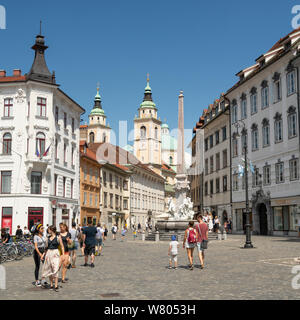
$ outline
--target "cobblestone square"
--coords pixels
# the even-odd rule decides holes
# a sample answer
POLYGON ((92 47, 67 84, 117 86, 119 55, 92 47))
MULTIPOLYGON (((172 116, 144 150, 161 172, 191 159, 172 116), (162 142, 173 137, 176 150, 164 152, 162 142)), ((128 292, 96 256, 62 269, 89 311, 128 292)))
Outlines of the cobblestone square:
POLYGON ((288 238, 253 237, 253 242, 256 248, 252 250, 241 249, 244 242, 244 236, 229 236, 228 241, 211 241, 206 256, 206 269, 201 271, 198 267, 198 259, 194 260, 196 267, 193 272, 187 269, 187 258, 184 250, 180 249, 178 270, 167 270, 168 258, 167 254, 168 243, 159 243, 135 241, 129 235, 124 242, 118 241, 106 240, 102 257, 96 257, 96 265, 95 269, 83 267, 83 257, 78 257, 77 268, 68 271, 69 282, 57 293, 48 290, 35 288, 32 284, 34 280, 34 264, 32 258, 26 258, 21 261, 4 264, 7 274, 7 290, 0 291, 0 300, 10 299, 41 300, 67 299, 72 300, 86 299, 91 300, 119 299, 155 300, 159 299, 166 300, 215 300, 219 299, 226 300, 282 299, 287 300, 300 298, 300 290, 292 289, 292 280, 295 276, 292 272, 292 267, 297 264, 294 259, 300 255, 300 240, 288 238))

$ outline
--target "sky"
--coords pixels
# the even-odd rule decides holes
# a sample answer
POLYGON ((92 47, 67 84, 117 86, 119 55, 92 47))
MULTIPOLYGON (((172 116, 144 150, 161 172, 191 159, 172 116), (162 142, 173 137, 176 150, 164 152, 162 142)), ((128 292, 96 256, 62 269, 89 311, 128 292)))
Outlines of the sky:
POLYGON ((249 1, 231 0, 223 1, 184 0, 122 0, 74 1, 0 0, 0 4, 6 8, 7 30, 0 30, 0 68, 11 74, 13 69, 20 68, 24 73, 29 72, 35 53, 30 49, 39 31, 40 20, 43 21, 43 34, 49 47, 46 53, 46 58, 49 69, 56 72, 56 78, 62 89, 87 110, 82 120, 87 121, 89 113, 92 107, 98 81, 100 86, 103 107, 107 115, 107 121, 117 133, 120 121, 128 121, 128 129, 133 129, 133 120, 142 101, 148 72, 155 102, 162 121, 166 119, 171 129, 177 127, 178 97, 180 90, 184 90, 185 100, 185 127, 192 130, 205 108, 236 82, 237 78, 235 74, 244 68, 253 64, 258 57, 270 49, 273 44, 292 30, 292 7, 300 3, 288 0, 253 0, 249 1))

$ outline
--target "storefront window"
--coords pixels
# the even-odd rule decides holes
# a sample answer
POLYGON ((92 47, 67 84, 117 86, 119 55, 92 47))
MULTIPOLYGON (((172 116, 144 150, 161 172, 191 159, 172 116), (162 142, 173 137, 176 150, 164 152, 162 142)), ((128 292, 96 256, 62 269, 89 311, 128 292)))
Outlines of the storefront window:
POLYGON ((298 231, 298 229, 300 225, 300 205, 289 206, 289 211, 290 229, 292 231, 298 231))
POLYGON ((282 207, 274 207, 274 230, 277 231, 283 231, 283 212, 282 207))

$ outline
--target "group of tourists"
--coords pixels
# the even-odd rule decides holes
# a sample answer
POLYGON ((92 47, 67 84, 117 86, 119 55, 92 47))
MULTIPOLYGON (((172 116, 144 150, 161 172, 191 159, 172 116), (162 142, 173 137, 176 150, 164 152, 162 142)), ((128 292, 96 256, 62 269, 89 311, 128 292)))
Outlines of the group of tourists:
POLYGON ((34 246, 35 248, 33 256, 35 264, 35 285, 38 287, 48 288, 58 292, 59 290, 58 283, 59 277, 59 273, 61 270, 61 283, 67 283, 68 280, 66 276, 68 270, 76 268, 76 253, 80 245, 84 258, 84 267, 95 268, 95 255, 101 255, 103 243, 107 236, 108 230, 99 224, 96 226, 90 224, 84 227, 78 226, 74 222, 70 231, 68 227, 65 223, 60 223, 58 233, 55 226, 49 226, 46 230, 42 224, 35 225, 32 229, 34 246), (39 279, 39 274, 42 263, 42 273, 41 282, 39 279), (50 287, 46 281, 49 277, 50 287), (89 260, 90 256, 90 265, 88 264, 89 260))
POLYGON ((213 213, 212 212, 208 212, 206 211, 203 216, 203 221, 207 224, 209 231, 209 233, 218 233, 220 229, 221 231, 226 230, 227 233, 230 233, 232 229, 232 222, 230 218, 229 220, 225 219, 224 224, 223 226, 218 216, 213 215, 213 213))
MULTIPOLYGON (((186 249, 189 262, 189 269, 194 271, 194 250, 197 249, 199 261, 200 261, 200 269, 204 269, 205 265, 204 263, 205 255, 205 251, 208 247, 208 237, 209 229, 207 225, 204 221, 203 215, 199 215, 197 218, 198 223, 195 226, 194 221, 189 222, 189 225, 185 232, 184 236, 183 245, 183 249, 186 249)), ((174 262, 174 269, 177 270, 178 266, 178 253, 179 243, 176 236, 172 236, 172 240, 169 245, 169 249, 168 254, 170 258, 169 261, 169 269, 173 269, 172 268, 174 262)))

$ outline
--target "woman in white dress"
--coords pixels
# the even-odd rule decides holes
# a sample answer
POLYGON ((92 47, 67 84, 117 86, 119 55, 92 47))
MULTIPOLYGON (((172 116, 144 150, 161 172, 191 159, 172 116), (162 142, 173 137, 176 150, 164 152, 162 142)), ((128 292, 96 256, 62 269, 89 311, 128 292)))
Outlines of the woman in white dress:
POLYGON ((212 214, 210 214, 208 220, 209 218, 209 224, 208 225, 209 229, 209 233, 212 233, 214 227, 212 214))

